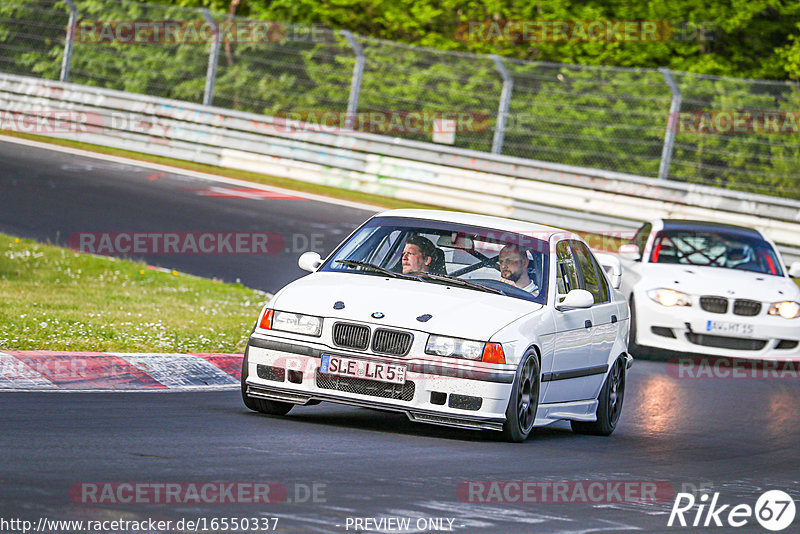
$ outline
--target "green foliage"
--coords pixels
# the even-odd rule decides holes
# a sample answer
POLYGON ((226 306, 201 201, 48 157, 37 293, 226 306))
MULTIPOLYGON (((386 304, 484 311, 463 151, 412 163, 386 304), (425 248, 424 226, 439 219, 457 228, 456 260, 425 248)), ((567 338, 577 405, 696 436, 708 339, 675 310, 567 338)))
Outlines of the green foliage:
MULTIPOLYGON (((456 131, 455 146, 483 151, 490 151, 503 81, 487 54, 502 55, 514 81, 503 154, 655 177, 658 172, 672 94, 655 66, 673 68, 683 93, 682 111, 721 110, 800 110, 799 88, 792 83, 739 80, 720 76, 745 76, 777 80, 800 79, 800 4, 776 0, 724 1, 667 0, 634 3, 627 0, 551 0, 543 3, 524 0, 243 0, 235 7, 239 22, 257 19, 278 22, 284 38, 226 43, 221 45, 213 103, 218 106, 271 115, 293 111, 346 112, 356 57, 338 28, 356 33, 366 56, 358 111, 466 113, 475 120, 456 131), (597 21, 655 21, 660 29, 656 40, 579 40, 487 39, 487 33, 470 33, 469 21, 549 21, 597 21)), ((797 133, 698 134, 678 132, 669 178, 799 199, 797 133)), ((163 44, 95 43, 81 41, 75 44, 70 81, 195 102, 202 102, 210 43, 163 44)), ((61 0, 5 0, 0 7, 0 70, 57 79, 63 52, 67 10, 61 0)), ((174 0, 167 5, 105 0, 78 0, 82 20, 159 20, 202 21, 198 7, 208 7, 217 21, 228 20, 231 0, 174 0)), ((431 128, 412 132, 376 132, 431 142, 431 128)))
POLYGON ((320 24, 378 38, 443 49, 487 54, 492 53, 520 59, 579 64, 636 67, 667 67, 677 70, 706 74, 773 79, 785 79, 791 74, 778 50, 791 45, 800 33, 796 24, 800 13, 800 3, 775 0, 736 1, 654 0, 633 3, 628 0, 551 0, 543 3, 526 0, 492 0, 481 2, 468 0, 243 0, 241 11, 288 23, 320 24), (536 41, 532 39, 506 40, 459 39, 458 27, 471 21, 591 21, 595 20, 660 21, 674 30, 666 39, 654 42, 630 41, 536 41))
POLYGON ((68 12, 64 3, 51 0, 30 0, 25 2, 19 1, 0 2, 0 71, 8 73, 38 76, 51 79, 58 79, 62 62, 66 29, 68 25, 68 12))

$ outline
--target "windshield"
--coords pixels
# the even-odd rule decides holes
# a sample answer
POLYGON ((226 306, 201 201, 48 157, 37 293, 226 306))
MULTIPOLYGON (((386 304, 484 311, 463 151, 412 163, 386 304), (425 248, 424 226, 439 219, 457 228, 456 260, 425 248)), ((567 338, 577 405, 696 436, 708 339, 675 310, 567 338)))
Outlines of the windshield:
POLYGON ((399 277, 421 283, 446 284, 476 291, 496 293, 545 304, 547 295, 548 249, 546 241, 516 233, 445 222, 411 218, 387 217, 376 217, 367 222, 336 250, 320 270, 331 272, 353 272, 366 275, 399 277))
POLYGON ((671 263, 718 267, 750 271, 777 276, 783 276, 782 268, 775 252, 769 243, 756 236, 727 231, 675 229, 659 231, 655 239, 650 259, 651 263, 671 263))

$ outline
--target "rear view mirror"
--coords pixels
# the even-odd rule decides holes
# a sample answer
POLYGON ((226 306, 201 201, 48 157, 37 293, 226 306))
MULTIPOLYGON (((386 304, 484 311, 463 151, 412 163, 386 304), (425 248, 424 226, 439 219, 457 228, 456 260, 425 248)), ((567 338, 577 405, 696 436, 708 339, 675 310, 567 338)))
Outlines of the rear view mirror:
POLYGON ((618 250, 619 257, 631 261, 639 261, 641 258, 641 252, 638 246, 634 244, 630 243, 620 246, 618 250))
POLYGON ((800 278, 800 261, 796 261, 791 264, 789 271, 789 276, 793 278, 800 278))
POLYGON ((467 251, 474 250, 474 243, 472 238, 461 233, 452 233, 448 235, 443 235, 439 237, 436 244, 438 248, 444 247, 460 249, 467 251))
POLYGON ((298 260, 298 266, 302 269, 310 272, 314 272, 321 266, 322 260, 320 256, 317 252, 311 251, 307 251, 300 256, 298 260))
POLYGON ((594 298, 592 294, 586 290, 582 289, 573 289, 568 293, 561 302, 556 305, 556 309, 563 311, 571 309, 588 308, 594 304, 594 298))
POLYGON ((611 254, 599 253, 595 253, 595 257, 606 272, 613 288, 618 289, 620 288, 622 275, 622 267, 619 258, 611 254))

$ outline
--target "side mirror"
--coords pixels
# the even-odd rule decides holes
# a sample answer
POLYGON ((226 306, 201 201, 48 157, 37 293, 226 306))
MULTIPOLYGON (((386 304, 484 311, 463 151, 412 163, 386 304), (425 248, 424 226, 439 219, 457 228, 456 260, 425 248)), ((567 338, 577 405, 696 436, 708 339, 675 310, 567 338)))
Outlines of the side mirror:
POLYGON ((317 252, 311 251, 307 251, 300 256, 298 260, 298 266, 302 269, 310 272, 314 272, 321 266, 322 260, 320 256, 317 252))
POLYGON ((789 276, 793 278, 800 278, 800 261, 796 261, 791 264, 789 271, 789 276))
POLYGON ((556 304, 556 309, 563 311, 571 309, 583 309, 591 307, 594 303, 594 298, 592 294, 586 290, 580 289, 574 289, 569 292, 560 303, 556 304))
POLYGON ((620 261, 618 257, 611 254, 601 253, 595 253, 596 258, 608 275, 611 284, 614 289, 619 289, 621 285, 622 269, 620 261))
POLYGON ((642 256, 638 246, 634 244, 631 243, 620 246, 618 250, 619 256, 623 259, 634 261, 639 261, 642 256))

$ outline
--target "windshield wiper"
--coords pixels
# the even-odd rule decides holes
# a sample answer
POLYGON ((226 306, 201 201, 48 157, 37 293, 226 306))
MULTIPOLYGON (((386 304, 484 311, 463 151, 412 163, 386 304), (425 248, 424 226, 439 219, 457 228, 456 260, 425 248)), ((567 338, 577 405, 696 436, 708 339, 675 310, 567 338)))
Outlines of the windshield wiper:
POLYGON ((442 275, 418 271, 415 271, 413 274, 422 278, 444 282, 453 284, 454 285, 502 295, 504 293, 497 289, 488 287, 477 283, 447 275, 442 275))
POLYGON ((395 272, 371 263, 356 260, 346 259, 341 260, 336 260, 336 262, 352 267, 359 267, 370 270, 395 278, 399 278, 416 280, 420 279, 416 276, 412 276, 395 272))

